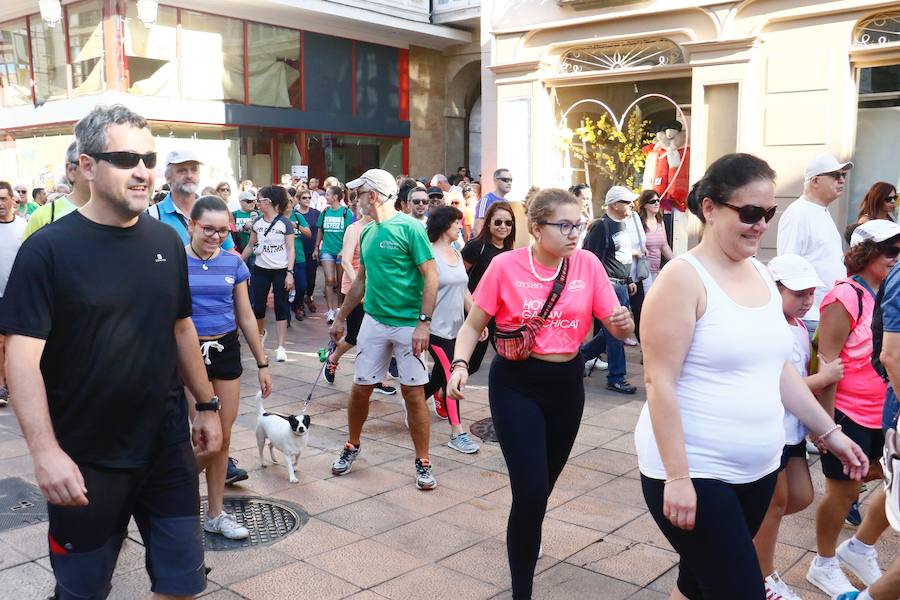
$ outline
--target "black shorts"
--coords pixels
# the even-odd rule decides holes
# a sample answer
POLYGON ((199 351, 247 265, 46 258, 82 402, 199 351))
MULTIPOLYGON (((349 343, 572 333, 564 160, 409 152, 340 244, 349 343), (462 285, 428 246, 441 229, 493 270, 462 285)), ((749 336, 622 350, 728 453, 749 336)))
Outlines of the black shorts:
MULTIPOLYGON (((835 409, 835 423, 841 425, 842 432, 859 445, 862 450, 871 461, 882 457, 885 439, 883 431, 879 428, 869 428, 858 424, 839 410, 835 409)), ((838 459, 831 453, 821 455, 822 470, 826 478, 836 480, 850 480, 848 476, 843 473, 843 467, 838 459)))
POLYGON ((357 346, 357 337, 361 327, 365 313, 363 303, 359 303, 349 315, 346 321, 347 327, 345 337, 346 342, 353 346, 357 346))
POLYGON ((200 506, 198 468, 189 440, 161 448, 155 455, 152 464, 138 469, 108 469, 79 464, 88 492, 89 505, 82 507, 64 507, 48 504, 49 524, 49 558, 57 581, 55 597, 60 600, 108 597, 111 587, 111 580, 130 518, 134 517, 141 534, 146 551, 146 566, 151 582, 151 590, 157 594, 193 596, 206 588, 203 542, 199 512, 200 506))
POLYGON ((806 459, 806 443, 805 440, 796 444, 789 444, 784 446, 779 471, 783 470, 787 465, 791 457, 792 458, 801 458, 806 459))
POLYGON ((215 340, 207 341, 200 341, 201 349, 209 380, 219 380, 228 381, 237 379, 241 377, 243 370, 241 362, 241 349, 237 329, 215 340))

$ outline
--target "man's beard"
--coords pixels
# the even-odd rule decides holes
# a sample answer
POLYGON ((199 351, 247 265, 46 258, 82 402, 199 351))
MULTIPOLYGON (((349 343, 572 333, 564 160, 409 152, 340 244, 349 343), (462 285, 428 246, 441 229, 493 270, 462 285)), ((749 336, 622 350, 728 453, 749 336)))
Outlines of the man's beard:
POLYGON ((195 194, 199 185, 195 183, 185 183, 183 184, 174 184, 173 189, 177 192, 181 194, 195 194))

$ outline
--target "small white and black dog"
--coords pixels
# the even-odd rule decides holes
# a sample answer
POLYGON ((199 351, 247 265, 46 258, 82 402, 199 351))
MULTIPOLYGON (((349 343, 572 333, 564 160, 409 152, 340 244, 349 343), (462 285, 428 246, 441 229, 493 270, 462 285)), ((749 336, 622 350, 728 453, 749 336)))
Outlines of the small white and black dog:
POLYGON ((298 482, 295 472, 296 464, 303 449, 307 446, 308 431, 311 423, 309 415, 287 415, 266 411, 263 405, 262 395, 260 391, 256 395, 258 411, 258 418, 256 430, 256 435, 261 466, 266 467, 263 455, 264 448, 267 438, 269 442, 269 452, 273 463, 278 463, 274 453, 273 446, 284 454, 289 475, 289 480, 292 484, 298 482))

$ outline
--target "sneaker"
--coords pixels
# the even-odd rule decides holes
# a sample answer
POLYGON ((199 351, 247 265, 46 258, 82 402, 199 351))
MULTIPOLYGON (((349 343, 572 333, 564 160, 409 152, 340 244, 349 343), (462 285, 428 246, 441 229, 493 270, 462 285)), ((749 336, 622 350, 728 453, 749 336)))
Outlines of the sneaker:
POLYGON ((538 555, 538 559, 542 558, 544 554, 542 543, 539 547, 538 555))
POLYGON ((633 347, 638 345, 638 341, 637 341, 636 337, 632 336, 631 336, 623 341, 623 343, 627 346, 631 346, 633 347))
POLYGON ((857 527, 861 524, 862 520, 861 515, 859 511, 859 502, 855 500, 852 504, 845 519, 846 523, 852 526, 857 527))
POLYGON ((0 386, 0 407, 3 407, 7 405, 9 401, 9 397, 8 390, 7 386, 3 385, 4 386, 0 386))
POLYGON ((476 453, 480 450, 480 446, 471 439, 465 431, 455 436, 451 436, 447 445, 451 448, 465 454, 472 454, 476 453))
POLYGON ((777 571, 765 578, 766 600, 802 600, 802 598, 792 591, 788 585, 782 579, 777 571))
POLYGON ((238 461, 232 457, 228 457, 228 462, 225 483, 227 484, 231 484, 249 479, 246 471, 236 466, 238 461))
POLYGON ((847 592, 840 595, 835 598, 835 600, 854 600, 858 597, 861 592, 857 591, 847 592))
POLYGON ((620 382, 612 383, 608 383, 606 387, 609 390, 624 394, 635 394, 637 388, 626 381, 622 381, 620 382))
POLYGON ((207 517, 204 524, 204 530, 207 532, 221 535, 227 539, 236 540, 240 540, 248 538, 250 534, 247 528, 237 523, 233 516, 223 511, 219 515, 214 518, 207 517))
POLYGON ((311 297, 307 297, 306 301, 306 305, 310 313, 315 313, 317 312, 317 308, 314 302, 311 297))
POLYGON ((445 401, 444 394, 442 390, 436 390, 433 396, 434 404, 434 408, 436 415, 445 420, 449 418, 445 401))
POLYGON ((337 460, 336 459, 332 466, 332 473, 335 475, 342 475, 348 473, 350 470, 353 462, 359 455, 360 449, 349 442, 347 442, 337 460))
POLYGON ((835 560, 831 560, 821 567, 817 565, 818 556, 812 560, 806 576, 807 580, 831 597, 835 597, 843 593, 857 591, 855 587, 851 584, 841 568, 839 561, 835 560))
POLYGON ((585 376, 589 377, 595 369, 603 371, 608 370, 608 363, 597 357, 598 358, 591 359, 585 362, 585 376))
POLYGON ((437 487, 437 483, 431 472, 431 465, 429 460, 427 464, 420 459, 415 459, 415 466, 417 475, 416 480, 416 487, 421 490, 431 490, 437 487))
POLYGON ((285 362, 287 359, 287 355, 285 350, 283 347, 279 346, 276 350, 275 354, 275 358, 276 362, 285 362))
POLYGON ((395 379, 399 377, 399 373, 397 364, 396 359, 392 356, 388 371, 391 377, 395 378, 395 379))
POLYGON ((836 555, 841 564, 845 567, 867 586, 871 586, 883 575, 877 561, 878 553, 873 549, 869 552, 865 554, 861 554, 850 548, 850 543, 854 538, 846 540, 837 547, 836 551, 836 555))
POLYGON ((298 322, 304 320, 304 314, 302 308, 299 307, 295 309, 294 308, 293 313, 295 318, 298 322))
POLYGON ((326 313, 326 320, 329 325, 333 324, 333 323, 335 319, 335 311, 329 309, 326 313))
POLYGON ((330 359, 326 359, 326 360, 323 366, 322 374, 324 378, 329 384, 333 384, 335 380, 336 371, 338 367, 338 363, 333 363, 330 359))
POLYGON ((391 396, 396 395, 397 391, 397 387, 386 385, 380 382, 379 382, 374 385, 373 391, 382 395, 391 396))

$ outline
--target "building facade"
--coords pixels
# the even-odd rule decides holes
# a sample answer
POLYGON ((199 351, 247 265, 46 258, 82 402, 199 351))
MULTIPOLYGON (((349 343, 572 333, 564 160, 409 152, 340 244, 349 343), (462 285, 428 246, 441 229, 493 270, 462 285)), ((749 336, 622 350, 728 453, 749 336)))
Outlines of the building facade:
MULTIPOLYGON (((676 0, 554 0, 546 2, 486 0, 482 3, 483 77, 483 172, 503 165, 515 173, 514 194, 523 195, 529 185, 565 185, 585 179, 584 166, 560 140, 565 131, 577 128, 587 118, 598 119, 606 110, 592 100, 604 102, 618 119, 635 100, 649 95, 632 108, 653 127, 676 119, 675 101, 683 112, 691 155, 688 180, 696 181, 713 160, 731 151, 751 152, 764 158, 778 171, 777 192, 780 213, 801 192, 803 167, 810 157, 826 152, 855 161, 845 197, 830 209, 841 227, 856 218, 857 205, 872 182, 885 181, 898 185, 900 164, 890 146, 900 133, 900 8, 896 2, 869 0, 746 0, 733 2, 676 0)), ((588 170, 596 201, 611 181, 588 170)), ((775 227, 771 227, 762 245, 769 254, 774 247, 775 227)))

